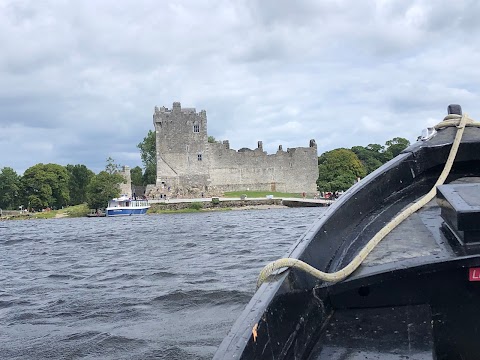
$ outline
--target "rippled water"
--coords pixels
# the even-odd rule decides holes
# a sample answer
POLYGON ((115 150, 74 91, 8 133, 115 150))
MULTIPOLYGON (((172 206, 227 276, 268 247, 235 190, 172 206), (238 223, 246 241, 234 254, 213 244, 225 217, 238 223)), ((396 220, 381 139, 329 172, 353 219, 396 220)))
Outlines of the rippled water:
POLYGON ((291 245, 308 229, 325 209, 319 208, 300 208, 159 215, 118 218, 83 218, 0 222, 0 359, 84 358, 119 359, 210 359, 253 293, 258 272, 267 262, 285 254, 291 245))

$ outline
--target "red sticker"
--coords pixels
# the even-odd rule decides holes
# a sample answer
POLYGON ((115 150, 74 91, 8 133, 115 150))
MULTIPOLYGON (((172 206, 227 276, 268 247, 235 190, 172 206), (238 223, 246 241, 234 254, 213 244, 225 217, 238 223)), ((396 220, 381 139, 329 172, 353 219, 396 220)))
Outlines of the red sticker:
POLYGON ((474 268, 470 268, 469 271, 469 281, 480 281, 480 268, 478 267, 474 268))

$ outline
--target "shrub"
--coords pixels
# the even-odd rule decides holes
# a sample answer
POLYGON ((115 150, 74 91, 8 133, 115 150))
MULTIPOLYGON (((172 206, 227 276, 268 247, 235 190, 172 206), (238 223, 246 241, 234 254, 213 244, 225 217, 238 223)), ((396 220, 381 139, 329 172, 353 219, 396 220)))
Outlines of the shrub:
POLYGON ((189 206, 188 208, 191 209, 197 210, 201 210, 203 208, 203 204, 200 202, 192 202, 189 206))

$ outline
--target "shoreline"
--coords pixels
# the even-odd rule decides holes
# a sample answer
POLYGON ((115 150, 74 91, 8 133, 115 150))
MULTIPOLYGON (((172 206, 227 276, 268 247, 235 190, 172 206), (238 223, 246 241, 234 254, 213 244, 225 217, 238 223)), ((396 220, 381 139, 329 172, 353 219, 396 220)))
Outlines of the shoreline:
POLYGON ((247 200, 233 199, 223 199, 220 201, 215 203, 210 200, 203 199, 199 200, 195 199, 183 199, 179 201, 173 201, 153 203, 147 213, 148 214, 176 213, 187 212, 197 212, 220 211, 258 210, 279 208, 277 209, 286 208, 288 206, 283 205, 281 199, 251 199, 247 200))
MULTIPOLYGON (((210 207, 195 209, 186 207, 175 209, 158 209, 157 211, 149 212, 145 215, 156 215, 165 214, 186 213, 208 212, 221 211, 231 211, 254 210, 284 209, 286 209, 290 207, 280 204, 248 204, 246 205, 242 205, 223 207, 210 207)), ((30 213, 4 216, 0 217, 0 221, 30 220, 34 220, 39 219, 43 220, 75 218, 82 217, 87 217, 86 214, 81 216, 71 216, 65 211, 61 211, 50 217, 36 216, 36 214, 44 214, 42 213, 30 213)), ((179 203, 171 203, 175 205, 179 203)), ((192 204, 184 202, 186 204, 192 204)))
MULTIPOLYGON (((195 199, 171 199, 164 201, 154 201, 150 203, 150 208, 146 215, 163 214, 200 212, 211 211, 228 211, 255 210, 284 209, 292 207, 292 205, 284 205, 283 200, 290 202, 294 202, 293 207, 319 206, 321 200, 303 199, 262 198, 251 198, 247 199, 233 198, 216 198, 216 202, 210 198, 195 199)), ((58 219, 82 217, 87 217, 88 211, 72 211, 73 208, 82 206, 77 205, 59 210, 54 210, 50 212, 25 213, 11 214, 0 217, 0 221, 19 220, 46 219, 58 219)), ((321 206, 328 206, 327 203, 321 203, 321 206)))
POLYGON ((258 210, 279 209, 285 209, 289 208, 289 207, 279 204, 281 205, 249 205, 242 207, 236 207, 231 209, 232 211, 245 210, 258 210))

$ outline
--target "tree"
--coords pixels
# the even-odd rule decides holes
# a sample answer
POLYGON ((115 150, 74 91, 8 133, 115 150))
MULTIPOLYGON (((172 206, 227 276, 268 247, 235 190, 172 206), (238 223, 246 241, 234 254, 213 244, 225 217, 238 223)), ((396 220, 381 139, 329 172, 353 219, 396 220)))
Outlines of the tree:
POLYGON ((385 147, 379 144, 369 144, 364 148, 376 154, 383 154, 385 151, 385 147))
POLYGON ((66 169, 69 174, 69 182, 70 204, 75 205, 85 203, 87 199, 86 196, 86 189, 91 179, 95 174, 84 165, 76 164, 78 165, 70 165, 70 164, 66 166, 66 169))
POLYGON ((106 160, 106 164, 105 171, 110 174, 113 174, 121 170, 121 165, 117 164, 116 164, 115 160, 111 157, 108 157, 106 160))
POLYGON ((407 139, 396 137, 391 140, 387 141, 384 146, 377 144, 370 144, 365 147, 359 146, 355 146, 351 149, 358 157, 364 166, 368 174, 372 172, 379 167, 396 156, 407 147, 411 144, 407 139))
POLYGON ((319 176, 317 183, 320 191, 340 191, 348 189, 349 187, 353 185, 358 177, 364 177, 366 173, 365 169, 355 153, 348 149, 341 148, 323 153, 318 159, 319 176))
POLYGON ((31 209, 41 209, 45 207, 45 203, 39 197, 35 195, 30 195, 27 197, 28 207, 31 209))
POLYGON ((396 157, 399 154, 406 148, 410 145, 410 143, 407 139, 399 137, 396 137, 387 141, 385 144, 387 148, 386 151, 390 156, 392 158, 396 157))
POLYGON ((148 165, 145 169, 143 176, 143 183, 144 185, 151 184, 155 184, 156 182, 156 165, 148 165))
POLYGON ((20 204, 20 191, 21 187, 20 178, 17 174, 11 167, 5 167, 0 170, 0 208, 7 209, 13 209, 17 208, 20 204))
POLYGON ((86 195, 87 199, 87 203, 90 208, 97 209, 107 207, 108 201, 119 196, 120 194, 120 184, 125 180, 123 176, 117 173, 110 174, 106 171, 102 171, 93 177, 87 187, 86 195))
POLYGON ((137 166, 131 169, 131 179, 132 185, 136 185, 139 186, 143 185, 143 180, 142 171, 141 167, 137 166))
POLYGON ((216 141, 215 137, 213 136, 208 136, 208 143, 215 143, 216 141))
POLYGON ((157 168, 156 157, 156 131, 149 130, 146 137, 137 146, 140 150, 141 159, 144 166, 144 185, 150 184, 154 184, 156 181, 156 172, 157 168))
POLYGON ((26 198, 30 203, 30 207, 37 209, 45 207, 61 208, 62 206, 67 205, 70 199, 69 192, 69 175, 65 167, 55 164, 45 164, 39 163, 27 169, 24 174, 21 181, 24 194, 26 198))
POLYGON ((384 163, 384 157, 382 153, 378 151, 374 151, 371 143, 368 147, 356 146, 352 147, 351 149, 357 156, 362 163, 365 169, 367 174, 372 172, 379 167, 384 163))
POLYGON ((370 144, 365 147, 359 146, 355 146, 351 149, 358 157, 364 166, 367 174, 372 172, 392 158, 391 154, 386 152, 385 147, 379 144, 370 144))
POLYGON ((385 147, 381 145, 377 144, 369 144, 365 149, 370 152, 372 156, 383 164, 392 159, 391 154, 387 153, 385 147))

